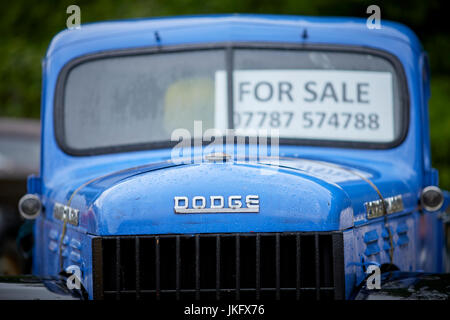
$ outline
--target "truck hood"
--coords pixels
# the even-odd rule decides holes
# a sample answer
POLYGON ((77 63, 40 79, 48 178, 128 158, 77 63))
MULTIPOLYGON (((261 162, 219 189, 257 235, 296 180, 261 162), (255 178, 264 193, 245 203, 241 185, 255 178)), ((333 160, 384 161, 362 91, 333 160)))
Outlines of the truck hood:
POLYGON ((277 161, 268 159, 255 162, 243 161, 234 161, 222 163, 194 163, 177 165, 168 161, 119 171, 88 181, 65 195, 69 205, 80 210, 80 226, 92 234, 105 235, 203 233, 309 231, 327 231, 351 228, 356 221, 365 220, 365 211, 364 202, 378 200, 379 196, 367 180, 373 181, 380 189, 385 197, 401 194, 408 200, 408 195, 413 195, 407 184, 392 172, 388 179, 382 172, 367 168, 358 168, 345 166, 330 162, 291 158, 284 158, 277 161), (180 214, 174 212, 174 197, 187 197, 190 201, 196 196, 202 196, 209 200, 210 196, 223 196, 227 208, 227 198, 231 196, 241 196, 244 204, 246 195, 257 195, 259 199, 259 213, 196 213, 180 214))

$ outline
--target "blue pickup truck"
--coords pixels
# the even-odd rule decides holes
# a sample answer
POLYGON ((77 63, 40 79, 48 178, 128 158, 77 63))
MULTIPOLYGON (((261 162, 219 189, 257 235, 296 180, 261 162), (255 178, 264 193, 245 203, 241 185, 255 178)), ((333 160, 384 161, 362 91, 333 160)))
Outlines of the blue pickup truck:
POLYGON ((445 230, 448 219, 449 194, 438 187, 438 173, 431 165, 428 110, 430 75, 427 56, 414 33, 403 25, 383 20, 381 29, 368 29, 365 19, 264 15, 215 15, 118 21, 87 24, 78 29, 62 31, 54 37, 43 61, 42 96, 42 142, 40 175, 28 178, 28 192, 19 204, 22 214, 34 220, 33 275, 43 279, 77 276, 81 297, 92 299, 350 299, 370 275, 367 270, 378 270, 384 280, 387 273, 434 274, 446 272, 445 230))

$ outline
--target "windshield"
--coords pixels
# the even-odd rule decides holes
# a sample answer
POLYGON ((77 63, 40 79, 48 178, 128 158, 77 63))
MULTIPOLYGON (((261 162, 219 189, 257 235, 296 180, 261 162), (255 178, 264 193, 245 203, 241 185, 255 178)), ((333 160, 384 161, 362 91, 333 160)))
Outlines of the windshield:
POLYGON ((59 135, 64 145, 73 150, 81 150, 169 142, 175 129, 185 128, 195 137, 200 133, 194 131, 194 121, 202 121, 202 129, 218 128, 223 130, 231 126, 250 136, 258 129, 277 129, 281 140, 318 142, 325 141, 336 141, 353 143, 388 144, 398 139, 402 131, 402 109, 398 75, 390 61, 379 56, 366 53, 312 50, 244 48, 229 50, 219 48, 212 49, 125 55, 93 59, 77 64, 69 70, 65 79, 61 103, 62 125, 59 135), (232 77, 228 77, 228 71, 232 70, 232 77), (232 97, 232 103, 228 103, 228 97, 232 97))

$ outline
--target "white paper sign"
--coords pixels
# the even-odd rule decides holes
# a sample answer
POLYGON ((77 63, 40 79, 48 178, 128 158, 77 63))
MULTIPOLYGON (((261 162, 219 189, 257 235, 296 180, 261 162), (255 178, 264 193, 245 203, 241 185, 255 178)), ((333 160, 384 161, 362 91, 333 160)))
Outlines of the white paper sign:
MULTIPOLYGON (((322 70, 240 70, 233 73, 234 117, 235 128, 249 133, 259 129, 278 129, 282 138, 292 138, 357 141, 362 142, 391 142, 394 138, 394 116, 392 74, 387 72, 322 70)), ((225 71, 217 71, 215 75, 216 102, 215 100, 216 127, 222 129, 226 126, 227 104, 227 80, 225 71)))

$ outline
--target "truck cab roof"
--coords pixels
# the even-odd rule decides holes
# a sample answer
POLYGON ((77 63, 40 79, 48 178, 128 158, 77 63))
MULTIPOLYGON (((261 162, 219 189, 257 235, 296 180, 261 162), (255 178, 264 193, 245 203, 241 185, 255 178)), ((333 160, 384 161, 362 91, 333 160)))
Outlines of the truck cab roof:
POLYGON ((55 36, 48 49, 46 57, 50 57, 60 50, 68 47, 88 45, 95 51, 108 49, 114 47, 132 47, 149 46, 157 44, 159 39, 155 39, 154 32, 158 33, 161 45, 171 45, 195 43, 233 41, 282 42, 332 43, 385 48, 384 41, 393 40, 406 44, 419 53, 422 49, 420 43, 412 30, 399 23, 382 20, 382 29, 368 29, 365 18, 335 17, 313 17, 285 15, 228 14, 226 15, 209 15, 136 19, 90 23, 81 25, 80 29, 70 30, 66 29, 55 36))

